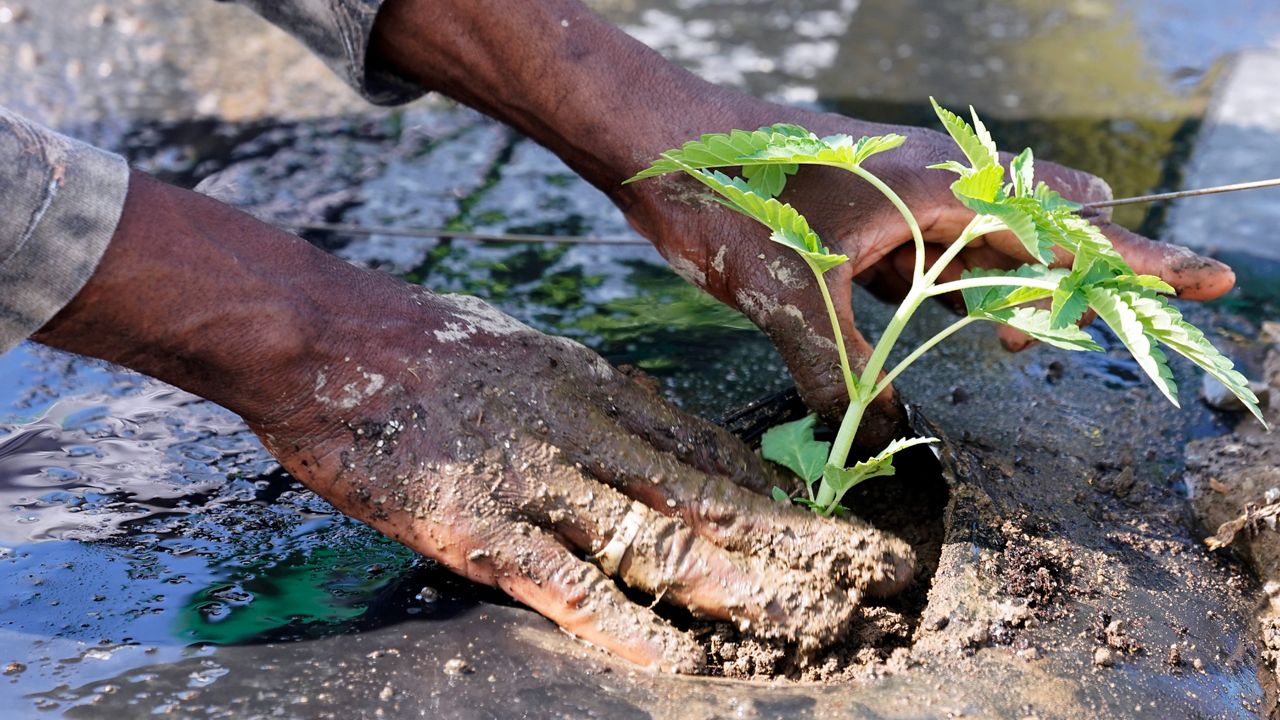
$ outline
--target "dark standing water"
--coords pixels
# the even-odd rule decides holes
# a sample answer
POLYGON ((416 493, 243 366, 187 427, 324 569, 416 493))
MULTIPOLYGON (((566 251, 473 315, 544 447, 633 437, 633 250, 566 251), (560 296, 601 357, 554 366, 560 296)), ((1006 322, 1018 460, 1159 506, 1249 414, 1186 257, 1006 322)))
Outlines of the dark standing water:
MULTIPOLYGON (((13 717, 42 714, 307 715, 306 704, 380 696, 385 678, 343 673, 399 644, 444 660, 464 652, 480 668, 479 681, 514 714, 606 713, 609 700, 504 674, 503 653, 533 657, 566 677, 577 671, 626 673, 601 661, 566 658, 564 638, 363 527, 341 517, 282 473, 233 415, 180 392, 115 368, 26 345, 0 358, 0 665, 0 703, 13 717), (271 687, 271 672, 292 662, 307 668, 301 688, 271 687)), ((960 1, 600 2, 595 4, 648 42, 713 79, 791 102, 812 103, 871 119, 927 123, 926 96, 979 105, 1005 147, 1033 145, 1039 154, 1097 172, 1123 194, 1176 187, 1225 55, 1280 39, 1280 13, 1271 2, 964 0, 960 1)), ((0 1, 0 12, 21 6, 20 20, 0 22, 3 100, 120 147, 142 166, 187 185, 227 167, 227 194, 267 215, 329 220, 536 232, 624 234, 627 227, 602 197, 547 160, 544 151, 466 113, 432 107, 321 120, 277 121, 294 96, 218 85, 217 61, 236 56, 228 40, 253 24, 205 7, 213 21, 191 27, 182 3, 124 4, 114 9, 73 1, 54 18, 41 4, 0 1), (231 124, 192 121, 212 109, 244 121, 231 124), (146 39, 134 44, 105 41, 99 32, 146 39), (94 43, 67 45, 73 32, 92 33, 94 43), (91 62, 90 52, 112 59, 110 67, 91 62), (172 39, 191 31, 187 50, 172 39)), ((542 329, 569 334, 659 377, 683 405, 712 415, 787 383, 780 363, 760 335, 674 278, 647 248, 493 247, 317 235, 311 239, 349 258, 386 267, 428 287, 477 293, 542 329)), ((1261 317, 1275 317, 1275 270, 1250 265, 1238 292, 1221 304, 1223 324, 1246 335, 1261 317)), ((1111 360, 1084 367, 1120 389, 1131 387, 1131 367, 1111 360)), ((1163 207, 1125 210, 1123 221, 1155 234, 1163 227, 1163 207)), ((784 695, 753 710, 765 717, 807 711, 811 700, 784 695)), ((272 49, 266 65, 287 69, 297 56, 272 49)), ((433 708, 460 717, 486 717, 447 703, 433 708)), ((304 73, 300 82, 331 93, 328 80, 304 73)), ((419 678, 429 688, 449 689, 453 678, 419 678)), ((981 362, 946 352, 938 363, 981 362)), ((1033 372, 1045 357, 1020 361, 1033 372)), ((247 35, 246 48, 270 45, 247 35)), ((610 717, 635 710, 624 702, 610 717)), ((324 114, 320 102, 302 114, 324 114)))

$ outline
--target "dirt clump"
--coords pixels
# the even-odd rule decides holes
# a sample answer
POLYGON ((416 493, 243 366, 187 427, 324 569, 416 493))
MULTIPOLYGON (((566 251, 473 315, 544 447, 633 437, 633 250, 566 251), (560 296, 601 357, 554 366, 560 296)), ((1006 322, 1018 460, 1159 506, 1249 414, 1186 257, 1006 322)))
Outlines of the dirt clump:
POLYGON ((707 653, 707 674, 728 678, 766 680, 784 678, 797 681, 834 683, 871 678, 908 669, 913 663, 910 650, 919 627, 941 551, 945 531, 943 520, 948 501, 948 489, 937 461, 926 448, 904 455, 899 461, 899 475, 866 483, 850 493, 845 502, 863 517, 910 544, 917 556, 916 574, 911 584, 901 593, 889 599, 866 598, 844 639, 815 652, 802 653, 792 644, 763 639, 743 632, 728 623, 674 619, 677 624, 686 626, 707 653))

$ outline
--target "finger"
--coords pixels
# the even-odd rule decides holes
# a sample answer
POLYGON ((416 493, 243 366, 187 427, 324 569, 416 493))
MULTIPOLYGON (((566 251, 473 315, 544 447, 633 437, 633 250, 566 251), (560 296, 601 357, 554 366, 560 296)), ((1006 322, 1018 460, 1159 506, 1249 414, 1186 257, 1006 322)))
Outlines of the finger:
POLYGON ((1001 324, 997 324, 995 330, 998 339, 1004 349, 1010 352, 1020 352, 1033 346, 1038 342, 1035 339, 1023 332, 1007 325, 1001 324))
MULTIPOLYGON (((832 579, 839 585, 879 596, 895 595, 912 581, 915 566, 913 550, 905 542, 886 534, 855 518, 844 521, 831 520, 742 488, 741 483, 758 486, 759 480, 712 474, 683 463, 676 455, 650 447, 642 438, 649 433, 642 427, 637 435, 620 431, 604 418, 587 419, 586 428, 554 441, 566 449, 567 459, 582 465, 588 473, 662 513, 676 516, 700 536, 721 547, 748 555, 776 559, 785 566, 832 579), (609 447, 608 454, 594 451, 599 447, 609 447)), ((777 478, 778 473, 757 458, 756 466, 768 477, 777 478)), ((624 407, 619 421, 630 414, 624 407)))
POLYGON ((1223 295, 1233 287, 1235 280, 1234 272, 1225 264, 1211 258, 1199 255, 1187 248, 1177 245, 1153 241, 1115 224, 1108 223, 1099 226, 1115 248, 1139 274, 1156 275, 1175 288, 1180 298, 1195 300, 1211 300, 1223 295))
POLYGON ((910 279, 904 277, 894 269, 877 265, 866 269, 857 275, 854 280, 859 285, 863 287, 879 300, 887 304, 893 304, 900 303, 910 289, 910 279))
MULTIPOLYGON (((812 274, 793 254, 780 247, 761 254, 764 258, 746 258, 736 255, 726 259, 726 265, 732 264, 734 278, 751 280, 735 292, 736 307, 756 323, 772 341, 788 367, 806 404, 829 423, 838 424, 848 404, 848 396, 831 325, 820 291, 812 274), (779 282, 764 269, 778 267, 778 263, 788 264, 790 283, 779 282)), ((847 263, 825 273, 825 279, 853 372, 860 373, 873 348, 855 328, 852 304, 852 274, 847 263)), ((855 442, 861 448, 877 448, 905 432, 905 414, 891 389, 887 389, 869 407, 855 442)))
POLYGON ((700 615, 731 621, 759 636, 783 639, 810 648, 826 644, 845 633, 856 608, 856 598, 826 577, 797 571, 780 564, 768 564, 764 559, 732 553, 707 541, 676 519, 664 515, 600 483, 568 464, 555 463, 535 470, 543 478, 524 477, 530 487, 540 488, 524 506, 525 510, 546 519, 573 544, 591 554, 629 586, 672 601, 700 615))
POLYGON ((759 494, 768 494, 775 485, 785 484, 786 479, 736 436, 716 424, 682 410, 667 400, 651 383, 639 382, 614 370, 614 374, 592 389, 596 407, 616 407, 608 416, 589 414, 583 416, 585 428, 573 430, 554 441, 562 447, 582 449, 573 460, 581 462, 598 448, 611 447, 610 432, 623 438, 628 447, 639 445, 665 452, 680 462, 708 473, 730 477, 734 482, 759 494))
POLYGON ((651 611, 630 601, 605 574, 593 565, 578 558, 547 531, 521 523, 507 528, 511 535, 481 555, 471 552, 469 566, 482 566, 463 573, 474 578, 473 572, 492 577, 496 585, 513 598, 546 617, 571 634, 642 666, 678 673, 697 673, 705 664, 704 654, 695 641, 671 626, 651 611))

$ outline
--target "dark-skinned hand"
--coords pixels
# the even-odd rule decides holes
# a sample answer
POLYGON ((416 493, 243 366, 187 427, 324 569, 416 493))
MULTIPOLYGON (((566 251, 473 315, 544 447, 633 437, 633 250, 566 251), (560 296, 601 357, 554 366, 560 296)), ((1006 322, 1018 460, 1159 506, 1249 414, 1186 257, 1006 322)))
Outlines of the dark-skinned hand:
MULTIPOLYGON (((557 153, 564 161, 614 199, 632 224, 651 241, 679 274, 752 319, 776 344, 808 406, 837 424, 847 403, 829 320, 810 272, 790 250, 769 241, 767 229, 706 199, 707 191, 693 180, 675 175, 622 185, 662 153, 704 133, 757 128, 781 122, 796 123, 822 136, 843 133, 856 137, 896 132, 908 137, 903 147, 875 156, 865 165, 898 193, 919 220, 930 260, 935 259, 974 216, 948 190, 954 174, 925 167, 960 156, 952 141, 942 133, 920 128, 877 125, 841 116, 773 104, 703 82, 601 20, 575 0, 553 0, 515 5, 497 0, 388 0, 375 42, 375 58, 392 72, 447 94, 515 126, 557 153)), ((803 213, 828 246, 852 259, 827 275, 851 361, 860 368, 872 350, 856 327, 851 285, 859 281, 885 300, 897 301, 906 291, 915 253, 907 225, 895 208, 867 183, 838 169, 803 167, 781 197, 803 213)), ((1141 238, 1099 216, 1095 219, 1136 270, 1164 278, 1186 299, 1204 300, 1220 296, 1232 286, 1235 277, 1227 266, 1182 248, 1141 238)), ((1031 260, 1013 236, 1004 234, 976 240, 941 277, 946 282, 968 267, 1011 268, 1031 260)), ((1088 174, 1040 160, 1036 175, 1068 198, 1084 203, 1111 198, 1107 183, 1088 174)), ((890 387, 864 419, 857 441, 864 449, 874 449, 906 431, 890 387)), ((1027 346, 1027 339, 1000 327, 1001 338, 1011 350, 1027 346)))

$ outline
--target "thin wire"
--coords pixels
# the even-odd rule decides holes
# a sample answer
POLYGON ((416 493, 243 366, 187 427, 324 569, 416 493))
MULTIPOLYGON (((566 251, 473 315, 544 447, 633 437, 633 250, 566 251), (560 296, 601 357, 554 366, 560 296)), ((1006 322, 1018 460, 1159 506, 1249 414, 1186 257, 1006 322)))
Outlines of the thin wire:
MULTIPOLYGON (((282 222, 278 225, 296 229, 362 235, 382 235, 434 239, 446 238, 494 243, 530 243, 640 245, 649 245, 647 241, 639 237, 578 236, 543 234, 497 233, 451 230, 443 228, 387 227, 372 227, 359 225, 310 222, 282 222)), ((1095 209, 1131 204, 1147 203, 1245 190, 1280 186, 1280 178, 1226 185, 1199 189, 1121 198, 1085 204, 1084 207, 1095 209)))
POLYGON ((299 230, 308 230, 363 235, 385 235, 433 239, 446 238, 498 243, 549 243, 574 244, 650 245, 644 239, 635 237, 577 236, 509 233, 492 233, 452 230, 442 228, 390 227, 371 227, 351 224, 281 221, 279 225, 299 230))
POLYGON ((1253 189, 1280 186, 1280 178, 1266 180, 1218 186, 1206 188, 1123 198, 1085 204, 1085 208, 1100 208, 1131 204, 1152 202, 1207 195, 1253 189))

